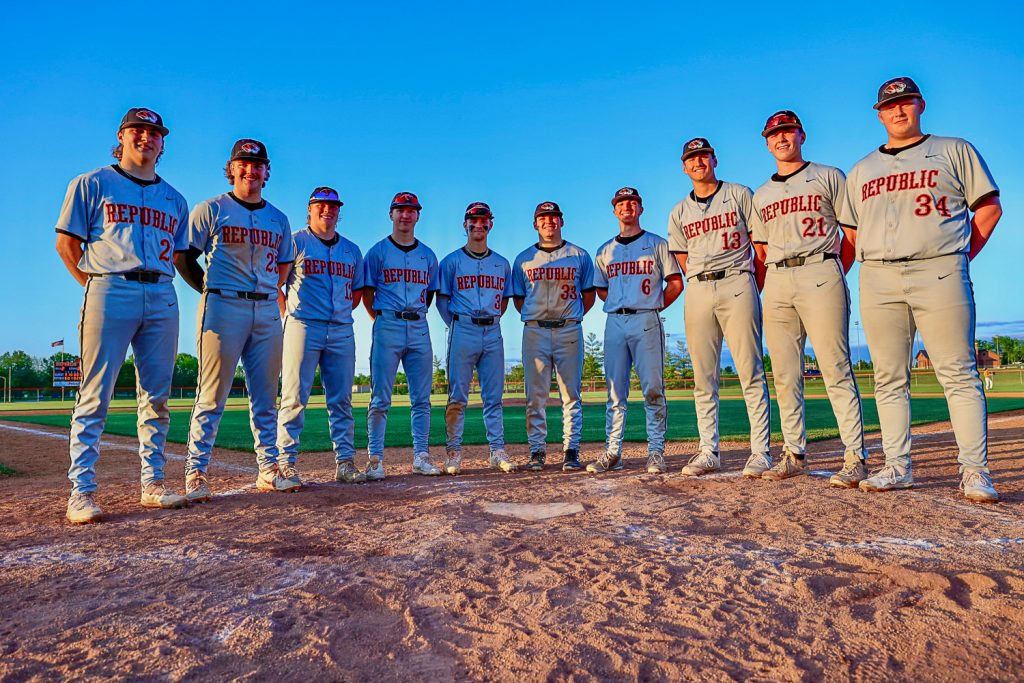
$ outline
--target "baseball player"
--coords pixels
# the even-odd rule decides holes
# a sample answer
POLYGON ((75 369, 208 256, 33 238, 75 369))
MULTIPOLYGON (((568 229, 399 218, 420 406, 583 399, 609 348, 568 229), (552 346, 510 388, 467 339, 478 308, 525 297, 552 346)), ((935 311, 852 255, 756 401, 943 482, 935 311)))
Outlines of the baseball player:
POLYGON ((257 140, 241 139, 234 144, 224 173, 234 189, 195 206, 189 219, 190 250, 176 256, 176 264, 185 281, 202 294, 198 310, 197 331, 199 374, 197 394, 191 418, 186 467, 186 495, 194 502, 210 500, 207 473, 211 452, 239 361, 243 366, 250 405, 250 419, 259 471, 256 484, 258 491, 296 491, 302 484, 289 465, 278 466, 276 397, 281 366, 282 340, 281 313, 277 305, 278 291, 289 275, 293 258, 293 244, 288 217, 261 196, 270 174, 270 161, 265 145, 257 140), (206 271, 198 264, 198 255, 206 254, 206 271))
POLYGON ((926 103, 916 83, 908 77, 897 77, 880 86, 875 107, 889 140, 858 162, 850 172, 839 220, 843 226, 856 230, 856 258, 861 261, 860 294, 861 314, 874 367, 876 401, 886 465, 858 484, 863 491, 878 491, 909 488, 913 485, 910 452, 910 358, 915 333, 919 330, 947 399, 952 426, 959 450, 962 489, 967 500, 986 502, 999 500, 988 470, 986 405, 974 353, 975 308, 968 262, 981 251, 1002 215, 998 187, 979 152, 966 140, 922 134, 921 121, 926 103))
POLYGON ((504 351, 500 322, 512 293, 511 267, 506 258, 488 249, 488 235, 493 226, 493 215, 487 203, 474 202, 467 207, 464 218, 467 244, 445 257, 440 264, 438 310, 449 329, 447 363, 449 394, 446 410, 447 454, 445 469, 451 475, 459 474, 464 418, 474 368, 478 375, 483 405, 483 419, 490 449, 489 463, 492 468, 512 473, 516 468, 505 452, 502 405, 504 382, 504 351))
POLYGON ((414 231, 422 208, 415 193, 398 192, 389 206, 393 227, 392 234, 371 247, 364 260, 364 281, 363 304, 373 320, 371 355, 371 400, 367 414, 368 448, 369 459, 365 475, 370 480, 384 479, 384 439, 396 373, 400 362, 406 374, 411 404, 411 422, 414 458, 413 473, 431 476, 443 473, 432 461, 429 453, 430 399, 432 384, 433 358, 426 313, 438 288, 438 262, 434 252, 415 237, 414 231))
POLYGON ((741 385, 751 429, 751 453, 743 470, 744 476, 757 477, 772 467, 770 447, 769 396, 762 361, 760 298, 749 234, 753 220, 752 191, 745 186, 719 181, 716 176, 717 159, 715 151, 706 138, 693 138, 684 145, 681 158, 684 171, 692 181, 693 191, 671 210, 668 225, 669 245, 689 283, 686 290, 684 311, 685 331, 691 354, 695 382, 694 395, 701 449, 682 470, 683 475, 697 476, 720 469, 718 414, 719 410, 719 375, 723 337, 732 352, 741 385))
POLYGON ((867 475, 861 402, 850 359, 849 336, 850 299, 845 276, 853 261, 852 237, 844 240, 835 216, 845 191, 845 177, 840 169, 803 160, 802 146, 807 137, 798 115, 786 109, 770 115, 761 133, 777 165, 777 172, 754 193, 753 243, 760 267, 766 268, 763 310, 764 333, 771 358, 785 448, 779 463, 762 475, 763 479, 778 480, 805 474, 806 434, 804 406, 803 360, 805 344, 809 336, 845 447, 844 467, 830 478, 831 485, 854 489, 867 475))
POLYGON ((279 468, 294 470, 296 480, 300 481, 296 466, 300 435, 304 425, 305 411, 318 366, 324 390, 331 437, 336 459, 336 482, 362 483, 366 476, 354 466, 354 422, 352 412, 352 385, 355 372, 355 349, 352 312, 361 299, 363 284, 363 260, 359 247, 338 233, 336 228, 342 203, 336 190, 329 187, 317 187, 308 200, 308 227, 294 234, 294 263, 285 288, 279 295, 279 305, 285 311, 282 370, 282 395, 278 426, 279 468))
POLYGON ((552 369, 556 372, 563 417, 563 471, 582 470, 579 455, 583 416, 581 397, 584 352, 583 345, 582 320, 595 301, 594 268, 590 255, 581 248, 562 239, 563 215, 556 202, 542 202, 535 208, 534 225, 540 240, 518 255, 513 266, 513 300, 524 324, 522 348, 527 399, 526 418, 530 457, 526 470, 539 471, 545 466, 546 406, 550 390, 552 369))
POLYGON ((137 378, 139 455, 141 461, 142 507, 173 508, 184 506, 187 500, 164 484, 165 444, 169 421, 168 402, 177 348, 179 310, 173 282, 173 253, 187 248, 187 205, 184 197, 154 172, 168 131, 158 113, 144 108, 131 108, 121 119, 114 156, 118 162, 81 175, 70 182, 56 225, 56 249, 68 271, 85 289, 79 327, 81 358, 81 384, 71 421, 69 477, 72 487, 65 517, 74 524, 100 521, 103 513, 95 501, 95 466, 99 456, 99 444, 112 394, 129 345, 133 348, 137 378))
POLYGON ((664 332, 660 312, 672 304, 682 292, 683 286, 681 274, 664 238, 645 231, 639 225, 643 210, 642 200, 636 188, 624 187, 616 191, 612 199, 613 211, 619 222, 619 234, 600 247, 595 258, 597 295, 602 299, 607 317, 604 341, 605 374, 607 379, 606 450, 600 458, 587 466, 587 472, 598 473, 622 468, 622 438, 626 419, 632 367, 636 369, 645 403, 648 440, 647 472, 654 474, 665 473, 664 445, 667 422, 667 406, 664 383, 664 332))

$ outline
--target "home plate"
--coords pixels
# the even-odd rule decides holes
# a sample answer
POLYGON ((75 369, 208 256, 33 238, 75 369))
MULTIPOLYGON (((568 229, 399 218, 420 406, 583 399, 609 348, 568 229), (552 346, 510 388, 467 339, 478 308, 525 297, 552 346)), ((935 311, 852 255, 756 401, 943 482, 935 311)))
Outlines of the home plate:
POLYGON ((483 506, 485 511, 491 514, 513 517, 528 521, 537 521, 580 513, 585 511, 584 505, 577 503, 516 504, 511 503, 486 502, 483 506))

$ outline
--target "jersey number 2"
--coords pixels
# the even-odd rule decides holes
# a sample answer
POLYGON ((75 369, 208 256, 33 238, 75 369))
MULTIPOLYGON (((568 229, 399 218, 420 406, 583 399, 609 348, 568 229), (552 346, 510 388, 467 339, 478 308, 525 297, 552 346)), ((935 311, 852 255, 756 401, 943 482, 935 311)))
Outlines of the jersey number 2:
POLYGON ((159 256, 159 260, 164 262, 168 262, 171 260, 170 256, 171 246, 171 242, 167 239, 161 239, 158 244, 161 246, 162 250, 159 256))

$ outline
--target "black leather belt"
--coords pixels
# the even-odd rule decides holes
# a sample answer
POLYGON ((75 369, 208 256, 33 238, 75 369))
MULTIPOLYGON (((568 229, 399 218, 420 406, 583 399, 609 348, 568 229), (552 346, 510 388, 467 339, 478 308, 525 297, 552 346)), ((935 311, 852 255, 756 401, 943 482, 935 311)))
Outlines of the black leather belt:
POLYGON ((631 315, 650 312, 653 309, 639 309, 622 308, 615 310, 609 312, 612 314, 620 314, 631 315))
POLYGON ((257 301, 264 301, 269 299, 271 295, 268 293, 237 291, 226 291, 219 289, 207 289, 206 292, 226 296, 231 296, 232 294, 242 299, 257 301))
POLYGON ((154 284, 160 282, 160 279, 163 274, 156 271, 129 271, 131 272, 117 273, 93 274, 90 276, 99 277, 107 277, 111 276, 120 277, 128 281, 140 282, 154 284))
POLYGON ((482 326, 488 326, 493 325, 495 321, 495 317, 475 317, 461 316, 458 314, 453 314, 453 320, 457 321, 462 320, 470 321, 472 324, 482 326))
POLYGON ((572 321, 564 319, 560 319, 556 320, 542 320, 528 321, 527 324, 534 324, 539 327, 549 329, 562 328, 572 321))
POLYGON ((420 320, 422 316, 418 313, 403 311, 394 311, 394 317, 398 319, 409 321, 413 321, 420 320))
POLYGON ((893 259, 882 259, 882 263, 904 263, 919 260, 914 258, 908 257, 893 259))
MULTIPOLYGON (((787 268, 803 266, 810 257, 808 256, 798 256, 785 259, 774 264, 777 268, 787 268)), ((822 255, 822 262, 828 260, 838 260, 839 256, 835 254, 828 253, 822 255)))
POLYGON ((724 270, 719 271, 712 271, 699 273, 694 277, 699 281, 715 281, 724 279, 728 271, 724 270))

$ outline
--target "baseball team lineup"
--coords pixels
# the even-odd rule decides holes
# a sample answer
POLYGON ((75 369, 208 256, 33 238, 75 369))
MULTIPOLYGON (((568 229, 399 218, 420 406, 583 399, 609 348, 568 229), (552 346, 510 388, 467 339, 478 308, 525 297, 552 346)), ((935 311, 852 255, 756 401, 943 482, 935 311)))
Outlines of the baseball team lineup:
POLYGON ((716 151, 708 138, 694 137, 683 144, 680 159, 691 190, 669 212, 666 239, 641 227, 644 206, 640 190, 623 186, 609 197, 619 231, 591 254, 563 236, 564 214, 554 200, 537 203, 529 245, 511 261, 488 247, 496 219, 488 203, 474 200, 464 211, 465 245, 440 259, 415 233, 423 204, 414 192, 397 192, 389 206, 391 233, 364 252, 337 228, 344 201, 333 187, 317 186, 308 197, 306 227, 293 233, 288 217, 263 197, 272 162, 263 141, 235 141, 223 172, 231 190, 192 206, 155 171, 169 130, 155 110, 134 107, 125 114, 117 132, 116 163, 75 177, 69 185, 56 225, 56 251, 84 292, 79 324, 82 381, 71 419, 68 520, 75 525, 103 520, 95 497, 99 445, 118 373, 130 346, 136 359, 142 507, 179 508, 211 500, 210 458, 238 364, 245 369, 260 491, 293 492, 303 487, 298 456, 306 409, 319 368, 339 482, 356 484, 384 480, 385 433, 399 363, 407 376, 411 415, 412 473, 429 476, 460 474, 465 418, 474 371, 478 378, 490 468, 508 473, 556 468, 597 474, 624 469, 622 446, 632 374, 637 373, 646 421, 648 474, 664 476, 668 406, 664 382, 665 332, 661 312, 680 300, 692 366, 699 447, 680 472, 692 478, 719 471, 719 388, 723 341, 732 353, 750 426, 750 453, 741 475, 774 482, 808 474, 803 368, 805 344, 813 348, 844 449, 844 465, 828 479, 832 487, 878 492, 912 488, 910 374, 913 339, 920 333, 948 403, 965 499, 975 502, 999 501, 988 465, 987 408, 974 354, 975 306, 969 263, 984 247, 1002 215, 998 187, 980 153, 966 140, 923 133, 924 95, 913 79, 901 75, 880 85, 874 104, 883 141, 848 171, 804 159, 805 125, 794 111, 782 109, 768 117, 759 133, 777 169, 757 190, 718 178, 716 151), (180 319, 174 276, 201 294, 195 318, 199 379, 189 425, 183 494, 165 481, 169 401, 180 319), (607 387, 605 447, 590 463, 581 462, 583 319, 599 298, 606 317, 604 344, 607 387), (511 300, 521 319, 528 451, 518 462, 505 449, 502 407, 505 359, 500 321, 511 300), (869 472, 862 406, 850 356, 851 296, 846 274, 859 261, 860 314, 872 360, 882 445, 881 464, 869 472), (372 320, 366 467, 356 467, 352 388, 357 354, 352 317, 361 305, 372 320), (429 447, 433 351, 426 313, 434 305, 447 327, 445 458, 434 460, 429 447), (561 402, 563 437, 559 462, 548 462, 546 408, 554 376, 561 402), (762 348, 770 354, 783 441, 780 455, 772 455, 769 390, 762 348))

